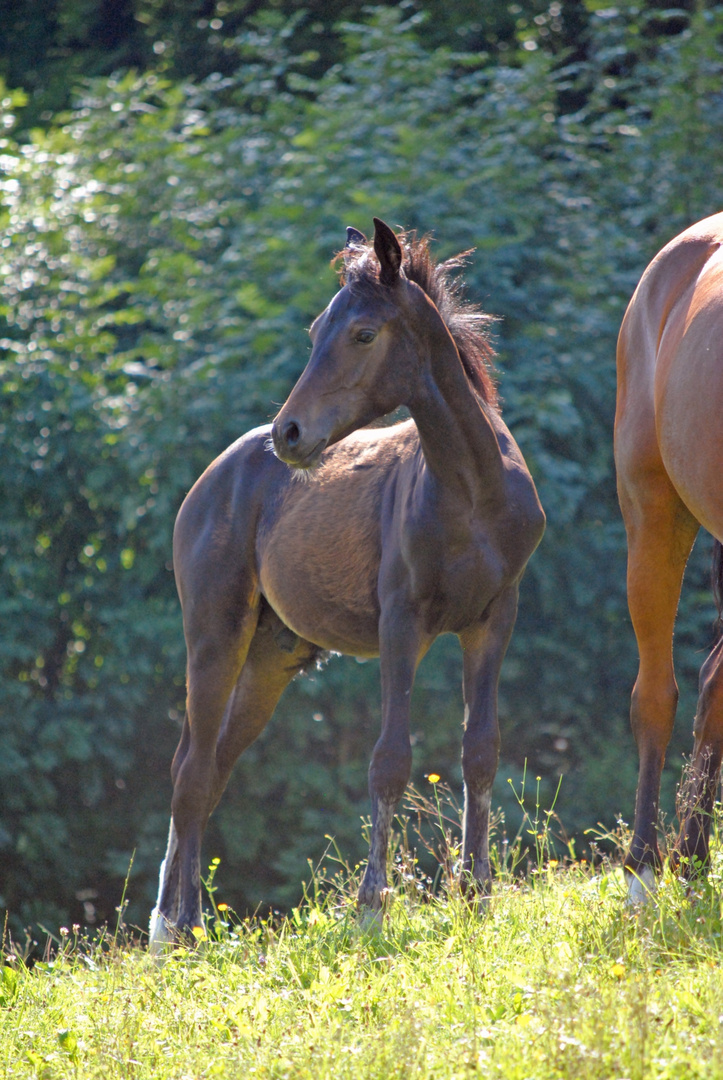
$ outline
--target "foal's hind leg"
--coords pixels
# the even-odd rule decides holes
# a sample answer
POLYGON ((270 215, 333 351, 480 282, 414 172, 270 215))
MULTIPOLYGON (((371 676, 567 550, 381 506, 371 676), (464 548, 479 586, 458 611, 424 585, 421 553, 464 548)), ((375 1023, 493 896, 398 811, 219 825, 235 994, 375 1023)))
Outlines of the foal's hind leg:
POLYGON ((488 893, 491 886, 491 872, 489 856, 489 821, 492 785, 497 771, 500 740, 497 710, 498 683, 501 666, 514 626, 517 610, 518 588, 516 584, 502 593, 489 608, 485 621, 460 635, 464 656, 465 731, 463 741, 462 763, 465 789, 463 840, 462 888, 466 891, 488 893))
POLYGON ((644 900, 654 884, 654 874, 661 864, 657 838, 660 780, 678 702, 678 689, 673 668, 672 645, 674 623, 685 566, 699 526, 674 490, 662 468, 630 480, 619 461, 619 495, 628 536, 628 603, 639 652, 639 670, 632 694, 631 722, 639 753, 639 772, 633 838, 625 860, 631 901, 644 900))
MULTIPOLYGON (((172 939, 170 927, 175 926, 178 916, 178 905, 180 897, 180 878, 178 854, 178 839, 173 819, 171 816, 166 852, 160 868, 158 897, 156 905, 151 914, 149 932, 149 945, 154 950, 172 939)), ((191 738, 187 714, 184 718, 181 738, 174 758, 173 765, 184 759, 191 738)), ((172 782, 176 776, 172 765, 172 782)))
POLYGON ((723 753, 723 637, 721 637, 701 669, 698 705, 694 727, 695 742, 693 756, 688 772, 687 782, 680 801, 679 812, 681 827, 671 861, 677 864, 682 863, 682 872, 690 878, 708 862, 711 815, 716 796, 723 753))
MULTIPOLYGON (((206 820, 220 800, 236 761, 240 755, 257 737, 267 724, 283 691, 294 676, 310 664, 320 652, 317 647, 293 634, 264 602, 259 619, 241 671, 226 708, 215 748, 215 767, 209 796, 206 820)), ((181 865, 174 821, 172 818, 168 850, 161 873, 161 894, 151 927, 151 944, 168 940, 169 935, 163 933, 166 922, 184 927, 179 910, 181 895, 181 865)), ((184 748, 191 740, 187 721, 174 762, 174 772, 178 773, 185 757, 184 748)), ((192 926, 201 925, 200 898, 199 894, 198 911, 192 926)))
POLYGON ((208 596, 211 605, 203 607, 205 617, 187 621, 188 673, 187 711, 182 734, 172 765, 173 792, 171 825, 166 856, 162 865, 159 900, 151 920, 150 945, 152 949, 180 934, 188 934, 201 925, 200 890, 200 858, 201 840, 209 816, 217 798, 215 793, 219 783, 215 751, 221 725, 256 629, 258 607, 250 608, 232 631, 233 623, 219 597, 208 596))
POLYGON ((283 623, 268 605, 264 603, 257 628, 223 722, 216 749, 217 778, 212 800, 212 810, 217 805, 226 786, 235 762, 265 728, 284 690, 292 679, 316 660, 321 652, 319 647, 298 636, 283 623))

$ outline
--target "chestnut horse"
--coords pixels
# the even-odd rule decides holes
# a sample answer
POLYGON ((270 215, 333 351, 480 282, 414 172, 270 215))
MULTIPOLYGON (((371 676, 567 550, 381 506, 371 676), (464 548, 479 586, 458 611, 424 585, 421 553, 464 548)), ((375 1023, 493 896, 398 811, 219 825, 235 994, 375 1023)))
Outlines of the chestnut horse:
POLYGON ((521 575, 544 530, 544 517, 529 471, 496 406, 485 315, 463 300, 450 274, 461 258, 435 264, 424 240, 401 236, 376 219, 373 244, 349 228, 341 288, 311 328, 312 352, 307 366, 272 426, 250 431, 214 461, 189 493, 178 515, 174 537, 174 562, 188 654, 186 718, 172 767, 172 819, 158 902, 151 921, 151 947, 183 937, 201 924, 200 847, 205 826, 226 785, 235 760, 265 727, 285 686, 325 650, 381 659, 382 725, 369 770, 372 822, 369 858, 358 896, 360 906, 379 912, 386 887, 387 847, 392 817, 410 776, 410 697, 417 664, 439 634, 454 632, 462 642, 465 713, 463 764, 465 791, 463 863, 466 887, 486 891, 490 882, 488 831, 491 788, 498 761, 497 687, 500 668, 513 627, 521 575), (405 404, 412 418, 394 426, 370 429, 364 426, 405 404))
MULTIPOLYGON (((671 657, 673 629, 685 565, 701 524, 715 537, 714 589, 719 607, 723 588, 720 542, 723 538, 723 214, 717 214, 691 227, 668 244, 647 268, 628 307, 619 336, 615 451, 620 502, 628 535, 628 602, 639 651, 639 671, 632 695, 631 719, 640 760, 633 839, 625 861, 631 900, 643 899, 653 887, 661 861, 656 835, 660 779, 679 696, 671 657)), ((690 776, 679 805, 681 828, 671 859, 688 876, 705 866, 708 856, 710 816, 716 793, 723 749, 723 638, 719 631, 717 642, 701 669, 690 776)))

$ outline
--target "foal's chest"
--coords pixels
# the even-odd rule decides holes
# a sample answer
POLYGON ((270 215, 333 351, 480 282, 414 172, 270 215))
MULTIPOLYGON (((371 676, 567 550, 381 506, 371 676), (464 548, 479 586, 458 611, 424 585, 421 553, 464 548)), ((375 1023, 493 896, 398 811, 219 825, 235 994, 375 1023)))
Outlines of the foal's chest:
POLYGON ((504 563, 486 528, 478 524, 457 522, 454 529, 428 523, 425 527, 412 529, 404 544, 404 562, 407 570, 412 601, 419 610, 428 633, 458 632, 481 619, 490 602, 502 588, 504 577, 504 563))

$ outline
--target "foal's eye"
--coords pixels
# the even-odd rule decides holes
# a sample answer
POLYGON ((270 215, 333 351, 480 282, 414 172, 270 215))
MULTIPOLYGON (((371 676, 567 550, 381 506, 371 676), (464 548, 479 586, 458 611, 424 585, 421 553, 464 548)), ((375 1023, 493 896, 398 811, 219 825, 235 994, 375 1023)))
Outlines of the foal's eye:
POLYGON ((355 340, 361 343, 367 344, 374 340, 376 336, 376 331, 369 329, 359 330, 355 336, 355 340))

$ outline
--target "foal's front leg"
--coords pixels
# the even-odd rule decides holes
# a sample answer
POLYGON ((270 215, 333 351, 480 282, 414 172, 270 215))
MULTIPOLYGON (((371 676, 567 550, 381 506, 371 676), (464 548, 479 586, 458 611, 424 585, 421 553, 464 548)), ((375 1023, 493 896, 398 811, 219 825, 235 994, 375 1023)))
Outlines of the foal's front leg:
POLYGON ((387 885, 386 864, 391 823, 398 803, 408 783, 411 771, 410 718, 411 692, 420 651, 420 638, 413 615, 404 604, 390 603, 382 613, 380 624, 380 655, 382 698, 382 731, 374 749, 369 771, 369 787, 372 810, 372 830, 368 863, 358 894, 358 901, 361 906, 375 910, 380 910, 387 885))
POLYGON ((462 891, 488 894, 491 887, 491 872, 489 856, 489 822, 492 787, 498 764, 500 740, 497 709, 497 698, 499 674, 516 619, 518 588, 516 584, 499 595, 487 611, 485 620, 460 635, 464 658, 463 680, 465 705, 465 725, 462 760, 465 794, 463 832, 462 891))

